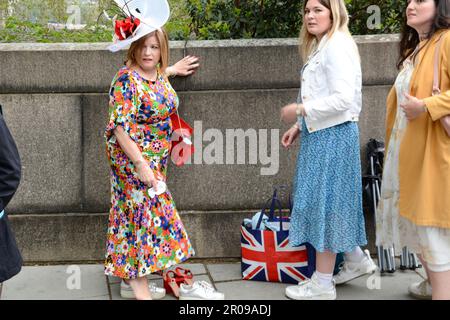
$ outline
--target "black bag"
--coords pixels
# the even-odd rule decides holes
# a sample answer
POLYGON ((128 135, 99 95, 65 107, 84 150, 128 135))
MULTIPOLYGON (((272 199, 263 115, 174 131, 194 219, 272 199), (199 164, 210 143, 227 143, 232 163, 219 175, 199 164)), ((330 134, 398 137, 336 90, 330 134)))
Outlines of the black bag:
MULTIPOLYGON (((10 201, 15 193, 19 185, 21 176, 21 169, 20 158, 17 147, 11 134, 4 120, 1 105, 0 106, 0 213, 5 210, 6 206, 10 201)), ((0 283, 4 282, 20 272, 23 262, 21 255, 16 243, 14 236, 7 216, 5 212, 0 219, 0 283)))

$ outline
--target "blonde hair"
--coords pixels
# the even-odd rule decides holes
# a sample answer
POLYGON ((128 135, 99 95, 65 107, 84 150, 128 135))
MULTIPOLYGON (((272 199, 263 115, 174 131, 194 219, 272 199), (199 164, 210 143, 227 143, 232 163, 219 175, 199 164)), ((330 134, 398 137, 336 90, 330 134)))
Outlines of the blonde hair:
POLYGON ((159 68, 162 74, 164 74, 167 67, 169 63, 169 42, 167 33, 164 28, 159 29, 161 30, 156 30, 134 42, 133 42, 128 50, 126 59, 125 64, 129 67, 137 64, 137 54, 142 48, 146 40, 151 36, 156 35, 160 48, 160 52, 161 54, 159 64, 159 68))
MULTIPOLYGON (((350 35, 350 32, 348 28, 349 18, 348 12, 346 8, 344 0, 319 0, 320 4, 324 6, 331 11, 332 26, 331 27, 327 34, 329 39, 336 31, 340 31, 346 33, 350 35)), ((304 16, 299 39, 299 50, 301 56, 304 62, 309 56, 316 48, 318 44, 316 36, 308 32, 307 27, 307 22, 304 16)), ((305 13, 306 7, 309 0, 305 0, 303 8, 303 14, 305 13)))

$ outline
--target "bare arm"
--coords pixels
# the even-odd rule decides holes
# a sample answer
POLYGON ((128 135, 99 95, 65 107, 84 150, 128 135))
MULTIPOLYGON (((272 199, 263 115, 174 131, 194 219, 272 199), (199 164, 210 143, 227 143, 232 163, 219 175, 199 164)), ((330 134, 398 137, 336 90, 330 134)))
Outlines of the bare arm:
POLYGON ((133 163, 135 166, 137 175, 141 181, 147 185, 152 185, 155 191, 157 189, 157 181, 154 174, 152 170, 144 158, 139 148, 136 144, 127 134, 124 130, 122 126, 118 126, 114 131, 117 141, 124 152, 133 163))

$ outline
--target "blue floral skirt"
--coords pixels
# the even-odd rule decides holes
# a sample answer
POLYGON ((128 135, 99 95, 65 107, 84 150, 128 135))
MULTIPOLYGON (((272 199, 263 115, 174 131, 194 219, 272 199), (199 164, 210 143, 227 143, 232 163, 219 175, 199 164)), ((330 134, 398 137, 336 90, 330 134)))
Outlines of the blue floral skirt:
POLYGON ((357 122, 348 122, 312 133, 308 132, 303 120, 301 138, 301 144, 297 160, 296 174, 293 183, 293 207, 289 238, 291 245, 298 246, 306 242, 310 243, 318 252, 330 251, 336 253, 353 251, 357 246, 363 246, 367 244, 364 218, 362 207, 362 190, 359 133, 357 122))

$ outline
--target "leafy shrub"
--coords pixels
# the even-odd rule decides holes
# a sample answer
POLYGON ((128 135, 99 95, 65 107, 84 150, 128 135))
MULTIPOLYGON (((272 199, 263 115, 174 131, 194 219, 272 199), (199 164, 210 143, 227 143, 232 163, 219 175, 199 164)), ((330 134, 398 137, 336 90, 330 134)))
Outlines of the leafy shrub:
MULTIPOLYGON (((301 26, 303 0, 168 0, 171 7, 171 19, 166 25, 171 40, 198 39, 276 38, 297 37, 301 26)), ((46 26, 48 22, 65 23, 68 18, 67 7, 68 3, 81 3, 77 0, 10 0, 14 10, 14 15, 5 19, 6 5, 7 1, 0 0, 0 42, 108 42, 112 40, 113 27, 110 21, 98 19, 101 12, 105 9, 111 9, 112 0, 98 0, 96 5, 81 6, 82 23, 87 23, 87 28, 80 30, 54 30, 46 26), (1 24, 3 18, 3 28, 1 24)), ((406 5, 406 0, 345 0, 348 9, 351 16, 350 29, 353 34, 399 33, 406 5), (380 13, 380 24, 375 28, 371 27, 368 22, 374 22, 371 8, 378 8, 380 13)))
MULTIPOLYGON (((199 39, 253 38, 274 38, 297 37, 301 26, 303 4, 303 0, 186 0, 186 8, 191 20, 190 28, 193 35, 199 39)), ((369 0, 345 0, 351 18, 350 25, 351 33, 356 34, 399 33, 406 6, 406 0, 369 0), (375 12, 367 10, 375 5, 379 13, 380 22, 375 28, 367 24, 375 12)))
POLYGON ((36 42, 45 43, 68 42, 108 42, 112 41, 112 31, 102 26, 92 25, 80 30, 70 30, 66 29, 58 30, 54 30, 44 25, 27 21, 20 20, 14 17, 8 17, 6 20, 5 27, 0 30, 0 42, 36 42))

